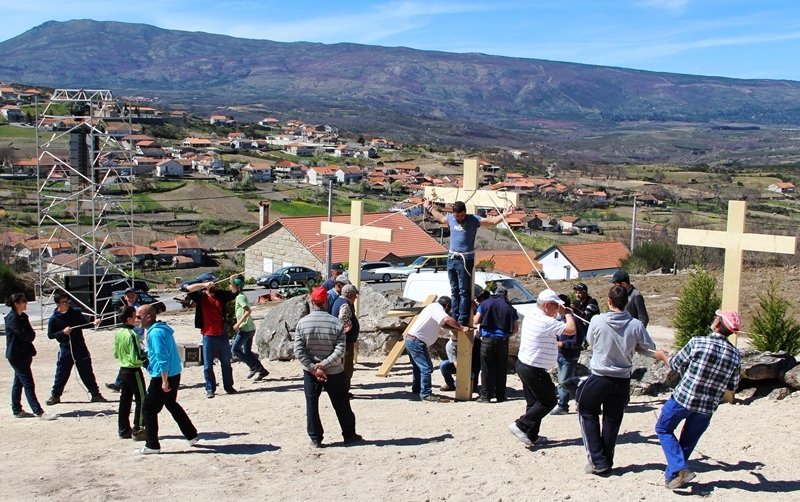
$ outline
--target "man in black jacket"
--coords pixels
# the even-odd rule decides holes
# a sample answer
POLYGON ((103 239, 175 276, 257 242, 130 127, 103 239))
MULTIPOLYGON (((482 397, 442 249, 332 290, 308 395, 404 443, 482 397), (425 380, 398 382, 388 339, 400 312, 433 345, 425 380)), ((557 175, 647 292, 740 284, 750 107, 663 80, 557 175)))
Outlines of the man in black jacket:
POLYGON ((101 394, 93 370, 90 355, 81 328, 101 323, 101 319, 97 319, 94 323, 87 321, 83 314, 75 308, 69 306, 69 296, 65 293, 60 291, 55 293, 56 310, 51 316, 48 326, 48 338, 57 340, 60 345, 60 349, 57 361, 54 383, 50 398, 46 401, 46 405, 53 405, 61 402, 60 397, 69 378, 73 365, 77 367, 80 378, 91 395, 91 402, 108 402, 101 394))
POLYGON ((574 399, 578 381, 574 376, 580 354, 585 340, 589 322, 593 316, 599 313, 599 307, 597 301, 588 294, 588 288, 583 282, 573 287, 576 294, 576 298, 571 307, 575 316, 576 332, 575 336, 559 335, 558 340, 559 353, 557 362, 558 366, 558 404, 550 414, 555 415, 566 415, 569 411, 569 399, 574 399))
POLYGON ((519 318, 516 311, 507 299, 507 289, 502 286, 498 286, 491 297, 481 302, 473 319, 475 326, 480 325, 480 364, 482 377, 480 395, 477 402, 488 403, 492 397, 496 397, 498 403, 506 400, 507 365, 508 357, 508 343, 509 337, 517 333, 519 326, 519 318))
POLYGON ((646 328, 649 322, 649 317, 645 305, 644 299, 640 292, 631 284, 629 274, 621 270, 615 273, 610 281, 615 285, 619 285, 624 287, 628 294, 628 302, 624 310, 630 313, 632 317, 639 320, 646 328))

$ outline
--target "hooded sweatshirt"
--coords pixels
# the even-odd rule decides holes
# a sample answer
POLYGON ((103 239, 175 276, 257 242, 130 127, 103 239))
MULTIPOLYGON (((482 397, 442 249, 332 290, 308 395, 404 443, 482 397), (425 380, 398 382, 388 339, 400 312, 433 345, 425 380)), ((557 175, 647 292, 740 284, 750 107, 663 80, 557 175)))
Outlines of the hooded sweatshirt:
POLYGON ((113 354, 115 358, 119 360, 121 368, 141 368, 143 362, 147 359, 146 355, 142 353, 140 346, 139 338, 133 325, 124 325, 116 334, 113 354))
POLYGON ((147 329, 147 350, 149 363, 147 369, 151 378, 160 378, 165 371, 170 377, 180 374, 182 370, 182 366, 176 343, 173 336, 174 330, 161 321, 157 321, 147 329))
POLYGON ((82 327, 91 326, 91 322, 87 320, 81 312, 72 307, 68 307, 66 311, 62 312, 57 310, 53 312, 48 324, 48 338, 57 340, 63 348, 79 351, 86 351, 86 345, 82 327), (70 335, 66 335, 63 331, 67 327, 72 327, 70 335))
POLYGON ((620 312, 610 311, 593 317, 590 322, 587 334, 587 341, 592 347, 593 353, 590 363, 592 374, 617 378, 630 378, 633 367, 632 360, 634 352, 648 354, 648 350, 655 350, 655 345, 641 322, 633 318, 629 312, 625 311, 620 312))

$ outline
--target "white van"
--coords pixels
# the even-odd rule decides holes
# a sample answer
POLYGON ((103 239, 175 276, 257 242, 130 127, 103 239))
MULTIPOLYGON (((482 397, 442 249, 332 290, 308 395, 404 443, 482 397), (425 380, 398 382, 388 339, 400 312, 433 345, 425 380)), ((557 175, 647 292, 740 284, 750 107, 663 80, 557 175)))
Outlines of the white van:
MULTIPOLYGON (((516 280, 508 276, 495 273, 475 272, 475 285, 485 289, 488 282, 496 286, 503 285, 508 291, 508 300, 517 311, 521 321, 524 315, 532 312, 536 308, 536 297, 529 292, 516 280)), ((405 286, 403 296, 419 302, 424 301, 431 293, 440 296, 451 296, 451 290, 448 275, 444 273, 422 272, 408 276, 405 286)))

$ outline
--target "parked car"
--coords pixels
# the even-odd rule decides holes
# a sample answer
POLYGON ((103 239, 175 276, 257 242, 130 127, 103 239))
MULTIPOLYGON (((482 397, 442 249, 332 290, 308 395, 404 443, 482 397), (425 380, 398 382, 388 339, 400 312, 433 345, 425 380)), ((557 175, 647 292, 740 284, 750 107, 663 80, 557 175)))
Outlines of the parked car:
POLYGON ((408 276, 415 273, 424 272, 431 272, 446 271, 448 255, 426 255, 419 257, 408 266, 388 267, 376 268, 374 272, 380 274, 394 274, 398 276, 408 276))
POLYGON ((361 267, 361 272, 360 277, 361 281, 377 281, 388 282, 398 277, 404 276, 401 274, 386 272, 378 272, 377 270, 389 267, 393 267, 391 263, 382 261, 376 262, 362 262, 361 267))
POLYGON ((211 272, 207 272, 200 275, 194 279, 185 281, 180 284, 180 290, 186 292, 189 285, 198 283, 209 282, 217 282, 219 279, 211 272))
POLYGON ((272 289, 277 289, 281 286, 295 284, 306 284, 311 288, 320 282, 321 274, 309 268, 301 266, 291 266, 287 267, 282 267, 273 273, 262 276, 257 279, 257 285, 264 287, 268 287, 272 289))
MULTIPOLYGON (((166 311, 166 307, 164 303, 156 297, 152 296, 141 290, 135 290, 140 304, 151 304, 158 315, 159 314, 166 311)), ((122 298, 126 290, 118 290, 112 292, 112 306, 117 310, 123 306, 122 298)))

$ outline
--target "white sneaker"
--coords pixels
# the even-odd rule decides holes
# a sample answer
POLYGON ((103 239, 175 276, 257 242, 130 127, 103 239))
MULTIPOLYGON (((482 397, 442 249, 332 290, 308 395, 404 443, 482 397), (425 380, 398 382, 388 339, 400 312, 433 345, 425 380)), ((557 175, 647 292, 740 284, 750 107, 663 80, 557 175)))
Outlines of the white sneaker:
POLYGON ((189 447, 191 447, 195 445, 199 440, 199 435, 195 437, 195 438, 187 440, 187 443, 189 447))
POLYGON ((136 450, 138 453, 147 455, 148 454, 160 454, 162 450, 158 449, 152 449, 145 446, 140 449, 136 450))
POLYGON ((45 411, 38 417, 42 420, 49 421, 55 420, 60 417, 58 416, 60 415, 54 414, 52 414, 46 411, 45 411))
POLYGON ((519 441, 520 441, 527 446, 532 446, 533 442, 530 439, 516 424, 516 422, 512 422, 508 427, 509 431, 517 437, 519 441))

